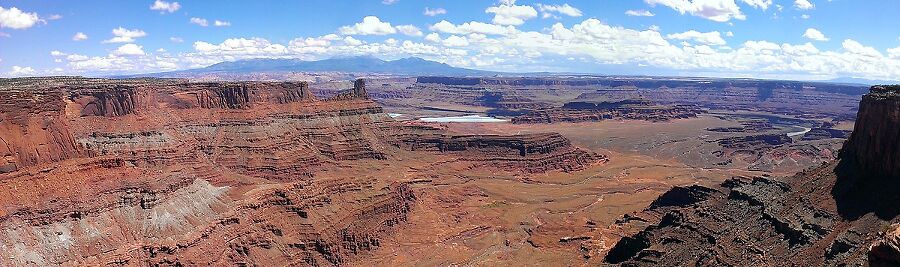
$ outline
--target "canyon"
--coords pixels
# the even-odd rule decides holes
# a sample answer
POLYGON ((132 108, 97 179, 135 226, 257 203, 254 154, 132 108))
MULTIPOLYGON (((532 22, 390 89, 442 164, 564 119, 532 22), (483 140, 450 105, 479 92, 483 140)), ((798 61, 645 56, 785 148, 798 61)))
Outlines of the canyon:
POLYGON ((418 179, 367 170, 367 165, 384 165, 399 155, 414 154, 431 162, 442 161, 464 166, 529 173, 579 170, 605 162, 604 156, 576 148, 562 136, 549 134, 517 135, 456 135, 436 126, 397 123, 367 97, 364 80, 357 80, 353 87, 325 99, 315 98, 306 82, 194 82, 150 79, 114 80, 73 78, 23 78, 5 82, 0 104, 0 185, 7 194, 1 199, 0 225, 6 230, 0 241, 3 265, 201 265, 213 264, 340 265, 379 247, 383 238, 405 223, 418 200, 412 186, 418 179))
POLYGON ((0 78, 0 185, 7 194, 0 198, 0 266, 92 265, 155 266, 216 265, 307 266, 563 265, 727 263, 768 263, 800 256, 815 258, 828 247, 824 261, 803 261, 810 264, 857 263, 872 259, 890 261, 897 241, 888 229, 894 214, 890 187, 869 178, 897 176, 896 88, 879 86, 864 96, 853 86, 780 81, 709 80, 688 78, 653 80, 608 77, 533 78, 385 77, 334 81, 219 81, 147 78, 111 79, 72 77, 0 78), (498 123, 420 121, 421 117, 473 115, 502 117, 498 123))
POLYGON ((631 266, 654 265, 773 265, 788 263, 796 265, 847 265, 894 266, 900 263, 896 241, 897 216, 900 211, 897 207, 897 165, 897 153, 900 149, 897 126, 900 122, 900 88, 893 86, 874 86, 862 99, 855 129, 841 151, 838 159, 787 177, 735 177, 713 187, 697 186, 677 187, 663 194, 644 211, 622 217, 617 226, 628 234, 616 243, 604 259, 608 263, 631 266))

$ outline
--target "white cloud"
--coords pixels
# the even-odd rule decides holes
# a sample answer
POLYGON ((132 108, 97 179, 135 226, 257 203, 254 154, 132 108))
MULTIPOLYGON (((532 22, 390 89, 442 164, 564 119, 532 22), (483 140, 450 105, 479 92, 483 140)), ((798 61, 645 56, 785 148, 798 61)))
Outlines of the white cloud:
POLYGON ((346 36, 343 40, 344 43, 353 46, 357 46, 363 44, 363 42, 354 38, 351 36, 346 36))
POLYGON ((537 10, 530 6, 525 6, 515 5, 515 0, 503 0, 499 6, 488 7, 485 11, 487 13, 491 13, 495 14, 492 23, 500 25, 521 25, 527 20, 537 17, 537 10))
POLYGON ((135 41, 135 38, 143 37, 147 35, 144 31, 137 29, 128 29, 121 27, 112 30, 113 38, 108 40, 103 41, 103 43, 130 43, 135 41))
POLYGON ((0 7, 0 28, 23 29, 30 28, 35 24, 41 20, 36 13, 30 13, 24 12, 16 7, 12 7, 7 9, 0 7))
POLYGON ((19 77, 33 75, 37 72, 33 69, 34 68, 29 67, 11 66, 11 71, 7 73, 8 76, 15 77, 19 77))
POLYGON ((429 27, 430 30, 440 32, 454 34, 468 34, 475 33, 497 35, 505 35, 516 31, 513 26, 503 26, 497 25, 474 21, 461 24, 462 25, 456 25, 445 20, 443 20, 429 27))
POLYGON ((54 50, 50 52, 50 55, 55 57, 64 56, 68 54, 61 52, 57 50, 54 50))
POLYGON ((219 27, 224 27, 231 26, 231 23, 227 21, 223 21, 215 20, 214 22, 214 26, 219 27))
POLYGON ((889 57, 894 58, 900 60, 900 46, 896 47, 887 49, 888 55, 889 57))
POLYGON ((752 6, 755 8, 759 8, 765 10, 773 3, 772 0, 741 0, 746 4, 752 6))
POLYGON ((626 15, 631 16, 652 17, 656 15, 651 12, 646 10, 628 10, 625 13, 626 15))
POLYGON ((431 42, 439 42, 442 40, 439 34, 437 33, 431 33, 426 36, 425 37, 424 39, 431 42))
POLYGON ((85 34, 81 32, 77 32, 77 33, 73 35, 72 40, 75 41, 81 41, 89 39, 87 38, 89 37, 85 34))
POLYGON ((425 7, 425 11, 424 9, 423 15, 430 16, 435 16, 445 14, 448 12, 443 8, 439 8, 431 9, 429 7, 425 7))
POLYGON ((58 14, 53 14, 51 15, 47 17, 46 16, 46 20, 58 20, 63 18, 63 16, 58 14))
POLYGON ((172 13, 180 9, 181 5, 177 2, 168 2, 160 0, 155 0, 155 2, 150 7, 151 10, 156 10, 161 12, 162 13, 172 13))
POLYGON ((800 18, 805 19, 809 19, 810 17, 810 15, 804 14, 800 16, 802 17, 800 18))
POLYGON ((551 5, 537 4, 538 8, 542 12, 546 15, 552 15, 552 13, 557 13, 565 15, 572 17, 579 17, 583 15, 582 11, 568 4, 558 5, 551 5))
MULTIPOLYGON (((791 44, 760 40, 751 40, 727 46, 722 35, 733 36, 729 33, 691 31, 669 34, 661 34, 658 27, 649 26, 638 29, 609 25, 592 18, 569 26, 559 23, 540 30, 521 30, 511 26, 504 26, 474 21, 458 25, 448 22, 439 22, 428 27, 433 31, 424 36, 422 43, 404 39, 405 35, 379 41, 375 38, 367 38, 365 42, 349 35, 330 34, 321 36, 296 38, 285 44, 273 42, 260 38, 231 38, 220 43, 194 42, 192 51, 179 53, 159 52, 121 56, 112 52, 104 56, 92 56, 58 53, 54 60, 67 61, 66 70, 70 73, 136 73, 201 67, 220 62, 254 58, 290 58, 314 60, 338 56, 369 55, 387 59, 416 56, 462 67, 478 67, 500 71, 577 71, 592 66, 643 66, 655 69, 723 77, 787 78, 812 77, 819 79, 847 76, 874 79, 895 79, 900 76, 900 47, 880 50, 853 40, 844 40, 840 47, 832 50, 821 50, 810 43, 791 44)), ((390 27, 400 33, 399 27, 390 27)))
POLYGON ((875 49, 871 47, 867 47, 856 41, 851 39, 847 39, 842 42, 842 47, 848 52, 852 54, 866 57, 875 58, 879 58, 883 55, 875 49))
POLYGON ((718 22, 727 22, 733 19, 741 20, 745 20, 746 16, 741 12, 739 6, 732 0, 645 0, 645 2, 652 6, 659 4, 672 8, 682 14, 689 14, 718 22))
POLYGON ((423 32, 417 27, 413 25, 400 25, 396 26, 396 28, 399 32, 405 35, 412 36, 422 36, 423 32))
POLYGON ((182 38, 178 37, 171 37, 169 38, 170 42, 177 43, 182 43, 184 40, 182 38))
POLYGON ((209 24, 207 20, 203 18, 202 18, 193 17, 189 19, 189 23, 198 25, 203 27, 207 27, 209 24))
POLYGON ((134 56, 145 55, 145 53, 142 49, 142 46, 141 46, 134 44, 130 43, 128 44, 122 45, 112 52, 113 55, 124 56, 134 56))
POLYGON ((468 40, 464 37, 456 36, 457 35, 453 35, 447 38, 448 39, 443 40, 443 44, 446 46, 455 47, 467 46, 470 44, 468 40))
POLYGON ((217 45, 212 44, 200 41, 195 42, 193 46, 196 51, 203 53, 223 55, 239 56, 248 54, 274 56, 287 54, 287 47, 280 44, 274 44, 265 39, 259 38, 253 38, 249 39, 243 38, 230 38, 217 45))
POLYGON ((383 0, 382 3, 386 5, 391 5, 396 3, 400 1, 398 0, 383 0))
POLYGON ((798 9, 807 10, 814 8, 814 4, 813 4, 808 0, 795 0, 794 6, 798 8, 798 9))
POLYGON ((715 31, 703 33, 693 30, 691 30, 686 32, 666 35, 666 37, 670 39, 683 40, 692 40, 698 43, 708 45, 725 45, 726 41, 722 38, 720 32, 715 31))
POLYGON ((368 16, 363 18, 363 21, 352 26, 344 26, 339 29, 339 33, 346 35, 384 35, 393 34, 397 32, 395 28, 391 26, 391 24, 387 22, 382 22, 378 17, 374 16, 368 16))
POLYGON ((802 36, 812 40, 821 41, 828 41, 829 39, 821 32, 814 28, 808 28, 802 36))

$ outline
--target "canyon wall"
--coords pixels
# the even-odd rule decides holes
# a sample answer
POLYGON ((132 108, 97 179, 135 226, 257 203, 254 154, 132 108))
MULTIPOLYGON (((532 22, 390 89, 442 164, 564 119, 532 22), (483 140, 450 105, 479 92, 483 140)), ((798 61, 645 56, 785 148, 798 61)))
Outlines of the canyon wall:
POLYGON ((841 153, 841 157, 846 160, 851 160, 860 167, 874 175, 886 176, 895 179, 900 179, 900 86, 877 86, 872 88, 871 92, 863 97, 854 130, 841 153))
MULTIPOLYGON (((900 151, 897 132, 900 127, 900 104, 897 87, 873 87, 861 102, 856 127, 837 160, 799 173, 790 177, 736 177, 716 187, 695 186, 687 188, 676 188, 661 196, 645 211, 624 216, 615 226, 627 233, 607 254, 605 262, 632 266, 669 265, 794 265, 817 266, 853 265, 894 266, 900 263, 900 249, 893 245, 898 235, 889 225, 898 223, 898 209, 897 155, 900 151)), ((758 140, 764 142, 777 141, 777 137, 758 140)))
POLYGON ((316 99, 305 82, 229 82, 193 83, 180 80, 152 79, 117 80, 57 77, 0 80, 0 183, 0 228, 0 266, 99 265, 193 266, 198 265, 300 265, 317 266, 346 265, 366 255, 403 227, 418 200, 408 178, 394 172, 378 171, 401 156, 441 162, 458 161, 526 173, 577 170, 603 161, 604 157, 576 148, 560 135, 484 136, 458 136, 441 128, 396 122, 369 98, 362 79, 343 94, 323 100, 316 99))

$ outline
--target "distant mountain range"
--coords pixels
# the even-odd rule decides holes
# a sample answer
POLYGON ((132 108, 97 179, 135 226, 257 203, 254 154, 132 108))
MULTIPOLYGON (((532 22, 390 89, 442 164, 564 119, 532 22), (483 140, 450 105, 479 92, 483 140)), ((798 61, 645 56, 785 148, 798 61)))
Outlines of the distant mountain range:
POLYGON ((453 67, 447 64, 413 57, 387 61, 369 56, 335 58, 315 61, 307 61, 296 59, 251 59, 218 63, 204 68, 169 72, 135 75, 128 75, 132 77, 142 76, 163 77, 179 77, 219 73, 227 73, 242 74, 258 72, 273 72, 277 71, 294 72, 334 72, 357 73, 379 73, 399 75, 434 75, 457 76, 487 76, 497 74, 493 72, 453 67))

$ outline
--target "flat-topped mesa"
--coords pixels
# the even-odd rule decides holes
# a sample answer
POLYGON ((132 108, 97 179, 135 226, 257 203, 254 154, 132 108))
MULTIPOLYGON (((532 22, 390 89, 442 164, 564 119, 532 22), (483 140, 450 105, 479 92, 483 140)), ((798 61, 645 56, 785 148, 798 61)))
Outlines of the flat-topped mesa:
POLYGON ((143 84, 116 84, 102 81, 95 84, 63 86, 52 89, 67 94, 67 99, 80 106, 80 116, 92 116, 115 117, 138 113, 149 106, 157 106, 163 103, 176 108, 237 109, 249 109, 253 103, 263 103, 284 104, 293 102, 310 101, 315 100, 306 82, 221 82, 199 83, 167 83, 163 82, 143 84))
POLYGON ((194 106, 204 108, 247 109, 251 107, 253 103, 269 103, 282 104, 294 102, 309 101, 316 100, 310 91, 307 82, 282 82, 278 83, 260 82, 226 82, 222 83, 195 83, 183 84, 184 87, 189 88, 185 93, 191 95, 195 99, 187 98, 180 99, 191 104, 187 106, 194 106))
POLYGON ((853 163, 860 169, 874 175, 900 179, 900 84, 890 86, 873 86, 868 94, 863 96, 860 105, 854 130, 842 149, 841 156, 842 160, 847 160, 853 163))

